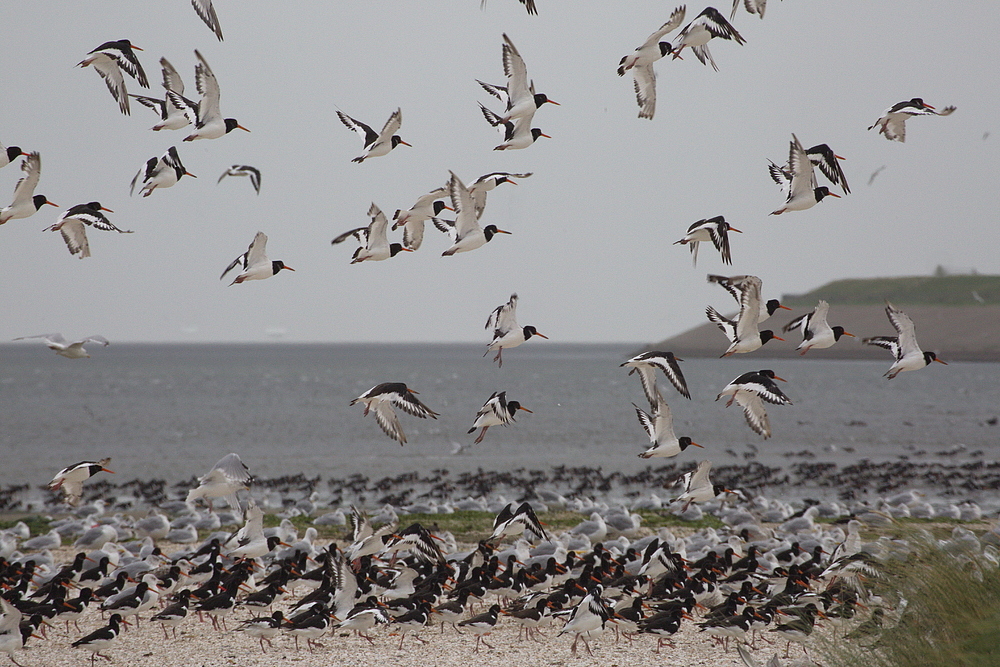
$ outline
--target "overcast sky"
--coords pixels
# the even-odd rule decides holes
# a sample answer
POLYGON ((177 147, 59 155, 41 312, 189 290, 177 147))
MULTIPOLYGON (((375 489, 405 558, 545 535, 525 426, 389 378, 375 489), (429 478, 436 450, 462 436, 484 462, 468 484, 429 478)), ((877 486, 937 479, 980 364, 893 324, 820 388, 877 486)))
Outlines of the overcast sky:
MULTIPOLYGON (((662 2, 538 0, 539 15, 530 17, 516 0, 445 0, 301 3, 215 0, 226 41, 218 42, 185 0, 3 3, 4 54, 0 63, 0 142, 42 152, 41 193, 60 205, 0 227, 0 340, 58 330, 68 337, 101 334, 114 341, 340 341, 485 341, 485 317, 514 291, 520 293, 519 319, 558 341, 655 341, 701 323, 707 303, 731 311, 730 296, 704 281, 706 272, 761 275, 766 297, 806 291, 835 278, 929 274, 940 264, 953 271, 1000 272, 998 197, 1000 5, 992 0, 927 6, 909 1, 769 1, 764 21, 740 11, 733 22, 747 43, 711 42, 719 73, 692 58, 658 61, 658 106, 653 121, 638 119, 631 78, 616 76, 617 62, 669 18, 673 6, 662 2), (532 171, 535 176, 491 192, 482 223, 513 231, 470 253, 442 258, 448 239, 430 228, 420 252, 350 266, 352 247, 329 245, 335 235, 364 223, 372 200, 389 214, 445 182, 450 168, 468 182, 489 171, 532 171), (194 98, 194 48, 205 55, 220 82, 222 112, 248 128, 211 141, 181 142, 188 130, 152 132, 154 113, 138 104, 124 117, 95 71, 74 66, 101 42, 125 38, 137 45, 152 87, 148 92, 128 78, 130 92, 160 95, 160 56, 173 62, 194 98), (482 119, 476 102, 499 109, 474 80, 502 83, 501 33, 515 42, 538 89, 562 105, 544 105, 533 123, 551 136, 522 151, 493 152, 502 137, 482 119), (768 217, 783 201, 767 174, 767 160, 784 161, 793 131, 806 147, 826 141, 840 156, 854 194, 824 201, 811 210, 768 217), (72 258, 58 234, 41 232, 69 207, 93 199, 114 210, 110 220, 133 235, 90 231, 91 259, 72 258), (269 235, 268 254, 297 270, 230 288, 218 275, 260 230, 269 235), (363 143, 335 117, 336 108, 379 129, 395 108, 402 108, 404 145, 383 157, 352 165, 363 143), (686 247, 672 245, 695 220, 720 215, 745 232, 732 236, 733 267, 722 266, 717 252, 703 247, 695 270, 686 247), (145 161, 176 144, 187 170, 198 176, 144 198, 128 196, 129 181, 145 161), (937 107, 958 106, 953 116, 911 118, 903 145, 866 130, 889 105, 916 96, 937 107), (264 174, 259 197, 244 179, 215 180, 234 163, 256 165, 264 174)), ((21 160, 0 170, 0 206, 9 205, 21 160)), ((688 21, 704 8, 688 3, 688 21)))

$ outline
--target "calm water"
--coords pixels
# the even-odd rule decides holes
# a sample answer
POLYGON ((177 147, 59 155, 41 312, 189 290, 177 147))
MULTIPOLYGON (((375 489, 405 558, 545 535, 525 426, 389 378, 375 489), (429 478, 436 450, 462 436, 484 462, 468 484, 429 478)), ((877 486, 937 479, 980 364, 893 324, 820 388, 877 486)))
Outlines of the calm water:
MULTIPOLYGON (((0 483, 46 483, 57 469, 79 460, 112 456, 118 479, 161 477, 173 482, 205 473, 224 453, 238 452, 254 474, 264 477, 299 473, 342 476, 357 471, 373 477, 408 470, 546 468, 552 465, 588 465, 629 472, 647 465, 635 456, 647 442, 630 403, 646 407, 638 380, 617 366, 634 348, 622 345, 569 345, 534 341, 508 353, 502 370, 483 357, 480 345, 118 345, 92 350, 92 359, 67 360, 38 345, 0 345, 0 483), (382 381, 405 381, 440 417, 436 422, 400 415, 409 442, 404 448, 383 435, 372 417, 363 418, 361 406, 349 407, 349 400, 382 381), (466 433, 483 402, 497 389, 535 412, 521 413, 515 426, 491 429, 480 446, 466 433), (461 454, 453 455, 454 442, 466 445, 461 454)), ((997 460, 1000 427, 987 422, 1000 414, 1000 363, 955 363, 904 374, 890 382, 881 377, 890 361, 824 361, 818 357, 804 360, 694 359, 682 363, 694 400, 686 401, 667 385, 663 391, 674 412, 676 430, 706 447, 693 456, 728 464, 756 445, 761 463, 787 465, 785 453, 809 450, 819 459, 844 464, 863 457, 884 461, 905 454, 940 462, 938 452, 964 444, 962 458, 981 450, 980 459, 997 460), (785 389, 794 406, 769 406, 774 438, 764 441, 747 428, 739 410, 712 399, 736 374, 769 367, 789 381, 785 389)))

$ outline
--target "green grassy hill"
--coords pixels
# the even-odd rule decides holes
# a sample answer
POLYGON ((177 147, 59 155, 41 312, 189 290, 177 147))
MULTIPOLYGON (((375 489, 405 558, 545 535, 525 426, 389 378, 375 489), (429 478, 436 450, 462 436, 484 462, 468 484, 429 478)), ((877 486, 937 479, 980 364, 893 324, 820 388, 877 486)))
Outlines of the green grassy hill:
POLYGON ((847 305, 882 305, 888 300, 899 306, 912 305, 936 305, 967 306, 1000 304, 1000 276, 972 275, 948 275, 861 279, 845 279, 832 282, 804 294, 781 296, 781 302, 791 307, 813 307, 819 299, 825 299, 832 304, 847 305))

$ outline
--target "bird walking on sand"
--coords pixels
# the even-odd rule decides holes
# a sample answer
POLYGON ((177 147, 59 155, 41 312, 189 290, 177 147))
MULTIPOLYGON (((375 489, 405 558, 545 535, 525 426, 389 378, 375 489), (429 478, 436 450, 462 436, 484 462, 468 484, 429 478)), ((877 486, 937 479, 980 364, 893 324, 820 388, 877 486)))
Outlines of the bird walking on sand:
POLYGON ((895 362, 884 375, 890 380, 895 378, 900 372, 918 370, 928 366, 932 361, 946 365, 947 363, 938 358, 934 352, 922 351, 915 337, 915 327, 910 317, 887 301, 885 309, 887 316, 897 333, 896 337, 882 336, 861 339, 862 343, 882 347, 889 350, 895 358, 895 362))
POLYGON ((374 411, 375 418, 380 427, 388 436, 398 441, 403 446, 407 441, 393 407, 398 407, 408 414, 421 418, 437 418, 438 414, 426 406, 415 396, 416 392, 400 382, 386 382, 375 386, 350 402, 352 406, 360 402, 365 406, 364 415, 367 416, 370 411, 374 411))
POLYGON ((244 269, 229 286, 251 280, 261 280, 272 277, 283 269, 294 271, 292 267, 287 266, 280 260, 269 260, 266 253, 267 236, 262 232, 258 232, 246 252, 232 261, 226 268, 220 277, 220 281, 233 269, 241 264, 244 269))
POLYGON ((485 328, 493 330, 493 339, 489 344, 485 356, 491 351, 496 350, 497 354, 494 359, 502 368, 502 349, 517 347, 533 336, 537 336, 548 339, 548 337, 538 332, 534 326, 530 325, 521 327, 517 324, 516 315, 516 309, 518 298, 516 293, 511 295, 508 302, 497 307, 489 316, 485 328))

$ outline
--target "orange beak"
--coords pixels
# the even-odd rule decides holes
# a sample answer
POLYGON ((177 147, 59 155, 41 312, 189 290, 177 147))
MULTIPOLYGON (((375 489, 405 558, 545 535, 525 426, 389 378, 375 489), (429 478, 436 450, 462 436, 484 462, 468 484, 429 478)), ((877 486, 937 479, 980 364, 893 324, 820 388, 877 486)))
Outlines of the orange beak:
POLYGON ((115 211, 112 211, 112 210, 102 206, 99 210, 100 210, 113 213, 115 211))
POLYGON ((401 140, 400 139, 399 144, 401 144, 411 147, 413 146, 405 141, 401 140))
POLYGON ((56 203, 49 201, 44 202, 49 205, 55 206, 58 207, 58 203, 57 205, 56 203))
POLYGON ((522 406, 521 407, 520 405, 518 409, 531 413, 533 413, 534 412, 522 406))
POLYGON ((240 125, 237 125, 237 128, 245 131, 250 132, 250 130, 240 125))
POLYGON ((536 331, 534 335, 537 336, 547 339, 549 339, 549 337, 543 334, 537 332, 536 331))
POLYGON ((693 442, 690 443, 691 446, 695 446, 701 448, 703 448, 703 446, 697 443, 693 442))
POLYGON ((729 231, 740 233, 742 233, 742 231, 740 230, 730 226, 729 229, 729 231))
POLYGON ((197 178, 197 176, 186 171, 185 170, 184 174, 191 177, 197 178))

